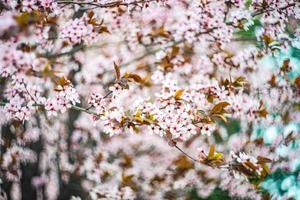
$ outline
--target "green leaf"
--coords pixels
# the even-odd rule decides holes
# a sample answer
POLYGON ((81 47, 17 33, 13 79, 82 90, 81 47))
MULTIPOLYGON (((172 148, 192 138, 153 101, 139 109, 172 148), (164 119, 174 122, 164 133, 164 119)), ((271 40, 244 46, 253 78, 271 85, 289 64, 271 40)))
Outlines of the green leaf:
POLYGON ((236 32, 235 34, 236 36, 244 39, 249 38, 256 38, 256 37, 255 33, 258 27, 259 29, 262 25, 261 22, 257 19, 255 19, 253 20, 254 24, 248 27, 248 30, 241 30, 236 32))

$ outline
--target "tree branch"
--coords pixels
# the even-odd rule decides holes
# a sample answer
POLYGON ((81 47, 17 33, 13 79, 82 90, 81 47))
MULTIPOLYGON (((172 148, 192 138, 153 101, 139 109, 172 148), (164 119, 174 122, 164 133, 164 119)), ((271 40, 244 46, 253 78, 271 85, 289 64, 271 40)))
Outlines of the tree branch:
POLYGON ((174 147, 187 157, 195 162, 199 162, 199 161, 191 156, 185 152, 179 147, 176 145, 174 147))
POLYGON ((58 4, 69 4, 86 5, 95 6, 95 8, 111 8, 121 6, 139 5, 137 4, 141 3, 148 3, 156 1, 157 0, 143 0, 127 3, 123 1, 116 1, 103 4, 99 4, 91 2, 79 2, 64 0, 60 1, 57 1, 58 4))
MULTIPOLYGON (((253 17, 260 15, 266 12, 269 12, 277 10, 274 8, 266 8, 268 9, 263 9, 253 13, 250 15, 253 17)), ((279 10, 277 11, 282 11, 290 7, 292 7, 296 5, 295 3, 291 3, 285 6, 277 9, 279 10)))
MULTIPOLYGON (((83 112, 94 115, 100 115, 94 111, 89 110, 86 108, 80 107, 82 106, 72 105, 71 109, 83 112)), ((45 105, 41 104, 33 104, 33 106, 40 107, 45 107, 45 105)), ((0 106, 5 106, 7 103, 8 102, 0 101, 0 106)))
POLYGON ((76 45, 71 49, 72 50, 66 52, 56 53, 51 54, 47 52, 47 53, 40 55, 43 57, 50 59, 61 57, 74 54, 75 53, 83 49, 84 47, 83 43, 80 44, 76 45))

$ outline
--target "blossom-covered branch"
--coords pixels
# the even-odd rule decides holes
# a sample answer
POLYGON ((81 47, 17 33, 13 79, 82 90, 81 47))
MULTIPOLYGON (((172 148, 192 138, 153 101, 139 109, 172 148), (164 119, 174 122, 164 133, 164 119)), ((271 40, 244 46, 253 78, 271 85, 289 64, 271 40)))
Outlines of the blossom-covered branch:
POLYGON ((117 1, 105 3, 100 4, 102 3, 85 2, 68 1, 64 0, 58 0, 57 3, 60 4, 70 4, 87 5, 94 6, 96 8, 110 8, 122 6, 127 6, 143 4, 148 4, 152 2, 160 2, 156 0, 146 0, 132 1, 127 3, 127 2, 123 0, 121 1, 117 1))

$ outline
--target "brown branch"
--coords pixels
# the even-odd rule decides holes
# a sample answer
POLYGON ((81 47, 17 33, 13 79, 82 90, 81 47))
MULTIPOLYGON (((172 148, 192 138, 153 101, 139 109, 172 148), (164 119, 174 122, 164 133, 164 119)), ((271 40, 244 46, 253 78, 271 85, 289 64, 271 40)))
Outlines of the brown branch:
POLYGON ((81 43, 82 44, 75 45, 71 50, 66 52, 56 53, 51 54, 49 53, 41 54, 40 56, 50 59, 57 58, 69 55, 73 55, 75 53, 83 49, 84 47, 85 46, 81 43))
MULTIPOLYGON (((84 108, 80 106, 72 105, 71 109, 84 112, 90 114, 99 116, 100 114, 97 113, 93 111, 89 110, 86 108, 84 108)), ((4 106, 9 102, 0 101, 0 106, 4 106)), ((45 105, 41 104, 33 104, 33 106, 40 107, 45 107, 45 105)))
POLYGON ((179 147, 176 145, 174 147, 187 157, 195 162, 199 162, 199 161, 188 154, 179 147))
POLYGON ((262 14, 266 12, 276 11, 274 10, 282 11, 290 7, 292 7, 296 5, 295 3, 290 3, 292 4, 289 4, 283 7, 277 9, 275 8, 269 8, 260 10, 251 14, 252 17, 254 17, 262 14))
POLYGON ((103 4, 99 4, 91 2, 79 2, 73 1, 63 0, 56 3, 61 4, 69 4, 86 5, 95 6, 95 8, 111 8, 120 6, 124 6, 137 5, 141 3, 148 3, 156 1, 157 0, 143 0, 127 3, 123 1, 116 1, 103 4))

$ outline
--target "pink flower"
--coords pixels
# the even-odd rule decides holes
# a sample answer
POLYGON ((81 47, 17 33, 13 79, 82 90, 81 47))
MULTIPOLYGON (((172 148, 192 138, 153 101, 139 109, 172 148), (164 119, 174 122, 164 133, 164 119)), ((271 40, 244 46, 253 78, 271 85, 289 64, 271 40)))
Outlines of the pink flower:
POLYGON ((98 33, 94 30, 93 25, 90 24, 86 21, 88 20, 86 15, 82 16, 84 17, 73 19, 75 20, 71 20, 64 25, 61 29, 60 39, 68 39, 71 44, 75 44, 83 42, 88 43, 96 42, 98 38, 98 33))

